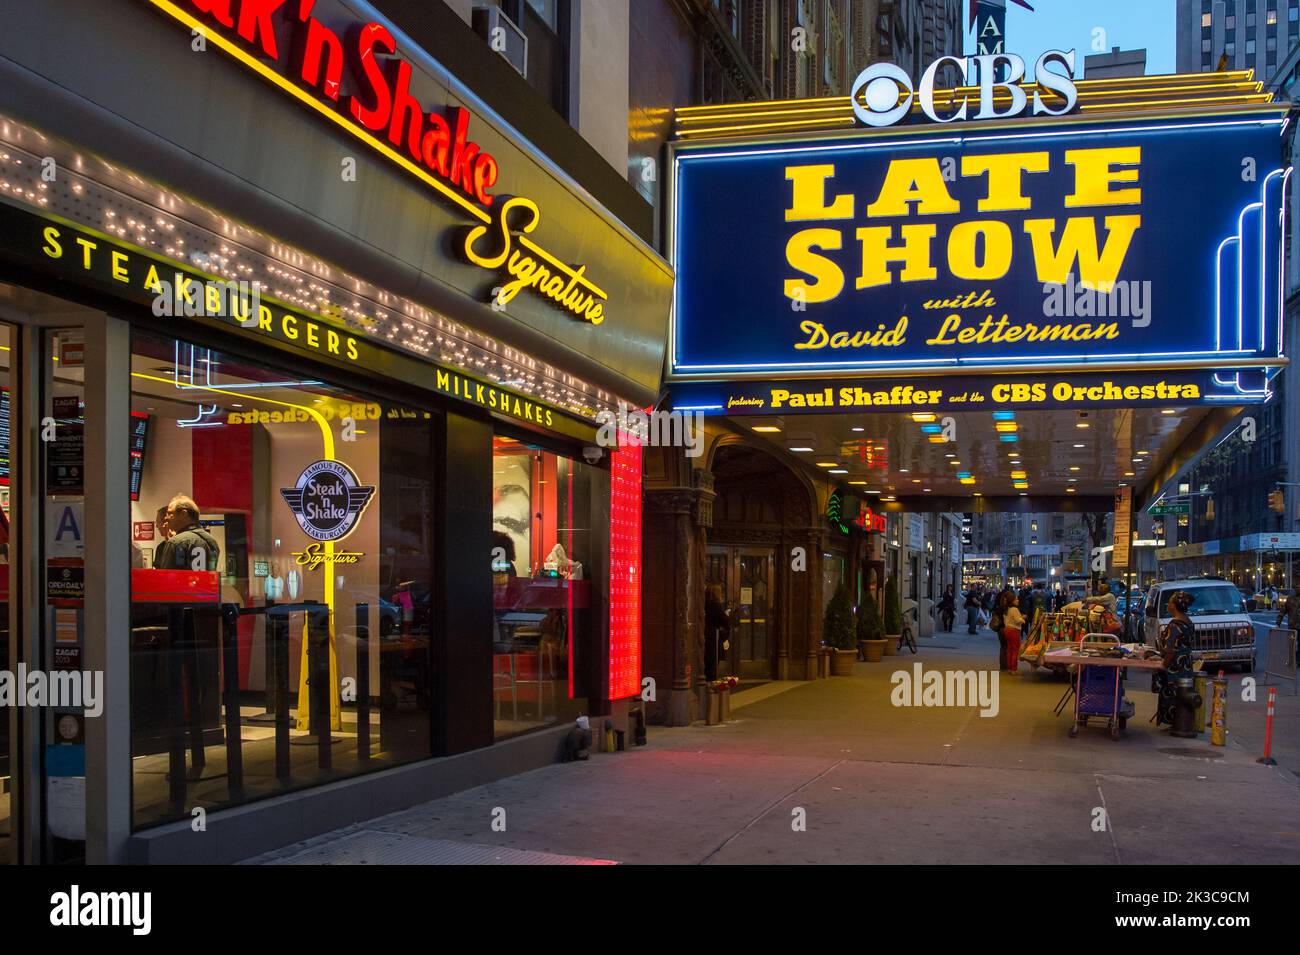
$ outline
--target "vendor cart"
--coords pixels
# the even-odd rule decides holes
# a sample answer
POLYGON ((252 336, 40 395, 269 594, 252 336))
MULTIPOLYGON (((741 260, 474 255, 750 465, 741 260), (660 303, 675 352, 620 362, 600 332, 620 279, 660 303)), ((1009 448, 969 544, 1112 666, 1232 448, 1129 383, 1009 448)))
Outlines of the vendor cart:
POLYGON ((1123 696, 1122 669, 1129 668, 1152 671, 1164 669, 1161 659, 1138 659, 1131 655, 1120 653, 1118 639, 1109 634, 1088 634, 1073 647, 1053 650, 1044 655, 1044 665, 1075 667, 1074 702, 1074 716, 1068 734, 1071 738, 1077 737, 1080 726, 1088 725, 1089 718, 1106 719, 1111 739, 1117 739, 1134 711, 1133 704, 1123 696), (1097 651, 1084 653, 1085 642, 1092 648, 1107 641, 1114 647, 1113 655, 1098 655, 1097 651))

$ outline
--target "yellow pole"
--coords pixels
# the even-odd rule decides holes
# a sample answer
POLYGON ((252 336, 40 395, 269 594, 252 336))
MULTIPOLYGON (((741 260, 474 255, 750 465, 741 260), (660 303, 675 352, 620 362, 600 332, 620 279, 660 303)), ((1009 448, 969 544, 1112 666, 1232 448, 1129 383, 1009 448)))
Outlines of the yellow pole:
POLYGON ((1211 740, 1213 745, 1220 746, 1226 745, 1226 698, 1227 680, 1223 677, 1215 677, 1213 683, 1213 698, 1211 716, 1211 740))

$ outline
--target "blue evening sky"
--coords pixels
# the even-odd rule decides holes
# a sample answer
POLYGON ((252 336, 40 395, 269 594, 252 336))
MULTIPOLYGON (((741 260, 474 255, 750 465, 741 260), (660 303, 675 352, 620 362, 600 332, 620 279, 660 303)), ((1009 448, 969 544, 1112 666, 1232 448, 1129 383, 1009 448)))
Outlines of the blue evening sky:
MULTIPOLYGON (((1176 0, 1028 0, 1036 12, 1030 12, 1008 1, 1006 50, 1024 57, 1029 74, 1039 55, 1047 49, 1077 50, 1077 74, 1083 74, 1083 57, 1094 52, 1094 29, 1104 29, 1105 52, 1118 45, 1122 49, 1147 48, 1147 74, 1173 73, 1175 69, 1176 0)), ((973 34, 968 33, 967 50, 974 50, 973 34)), ((969 0, 963 0, 964 18, 969 16, 969 0)))

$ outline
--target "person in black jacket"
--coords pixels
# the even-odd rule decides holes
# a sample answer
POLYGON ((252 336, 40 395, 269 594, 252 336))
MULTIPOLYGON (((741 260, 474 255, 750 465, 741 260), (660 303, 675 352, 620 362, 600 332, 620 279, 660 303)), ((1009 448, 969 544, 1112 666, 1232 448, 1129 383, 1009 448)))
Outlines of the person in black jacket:
POLYGON ((713 583, 706 589, 705 614, 705 670, 707 680, 711 682, 718 678, 718 664, 720 660, 726 660, 726 652, 729 647, 729 636, 730 626, 727 608, 723 601, 721 587, 713 583))

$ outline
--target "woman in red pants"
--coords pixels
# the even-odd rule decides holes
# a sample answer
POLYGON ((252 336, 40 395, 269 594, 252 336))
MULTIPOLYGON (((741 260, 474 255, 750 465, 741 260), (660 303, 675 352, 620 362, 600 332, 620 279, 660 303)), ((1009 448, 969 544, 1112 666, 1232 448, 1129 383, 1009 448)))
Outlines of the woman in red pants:
POLYGON ((1025 623, 1025 618, 1019 607, 1019 597, 1013 594, 1003 615, 1003 623, 1006 640, 1006 660, 1007 672, 1011 675, 1018 675, 1018 657, 1022 630, 1025 623))

